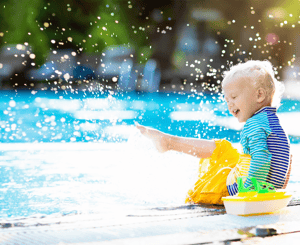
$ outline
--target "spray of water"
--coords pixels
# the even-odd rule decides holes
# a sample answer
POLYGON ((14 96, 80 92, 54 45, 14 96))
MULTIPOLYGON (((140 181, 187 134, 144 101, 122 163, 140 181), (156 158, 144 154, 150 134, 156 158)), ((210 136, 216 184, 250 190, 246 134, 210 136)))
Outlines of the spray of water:
MULTIPOLYGON (((134 120, 175 135, 205 138, 228 137, 236 143, 239 139, 239 127, 230 118, 221 94, 222 73, 234 64, 252 59, 269 60, 273 63, 277 79, 286 82, 293 82, 293 86, 299 86, 299 70, 297 29, 300 24, 297 1, 289 1, 285 4, 263 7, 259 5, 251 6, 247 3, 241 14, 226 16, 226 11, 208 6, 193 5, 190 1, 177 1, 173 9, 169 6, 161 6, 153 9, 136 1, 91 0, 89 5, 81 5, 74 1, 58 8, 52 3, 41 0, 8 1, 0 4, 1 12, 5 21, 0 30, 0 42, 2 46, 0 61, 0 80, 2 88, 10 88, 14 91, 4 95, 0 104, 3 114, 0 120, 2 142, 17 143, 67 142, 112 143, 128 142, 123 156, 110 157, 112 161, 132 160, 130 164, 123 165, 117 171, 104 164, 96 170, 107 172, 110 177, 95 175, 93 167, 99 152, 92 152, 86 161, 79 153, 71 158, 74 162, 65 159, 63 154, 47 155, 55 168, 62 160, 66 162, 66 173, 77 160, 91 162, 84 172, 89 178, 78 177, 83 169, 79 167, 69 179, 63 179, 63 193, 67 194, 70 181, 77 187, 81 195, 89 188, 91 196, 96 192, 88 182, 94 180, 105 179, 107 183, 97 184, 106 190, 95 198, 99 201, 110 193, 118 193, 113 200, 120 201, 125 194, 127 203, 162 205, 172 202, 178 205, 178 189, 182 197, 195 177, 188 169, 184 178, 181 163, 188 160, 181 155, 170 152, 163 155, 157 153, 152 143, 138 133, 134 126, 134 120), (176 170, 170 173, 170 159, 176 170), (22 88, 31 91, 23 97, 22 88), (164 185, 165 191, 156 191, 164 185), (146 184, 154 180, 158 180, 152 185, 146 184), (190 180, 178 182, 180 178, 190 180), (27 27, 22 29, 23 21, 27 27), (140 153, 134 158, 135 151, 140 153), (15 11, 20 15, 11 15, 15 11)), ((300 110, 298 101, 288 100, 289 111, 296 112, 300 110)), ((45 181, 54 201, 60 198, 54 195, 58 188, 45 181)), ((56 177, 61 173, 53 172, 41 163, 44 173, 56 177)), ((69 198, 78 197, 78 193, 73 189, 69 198)), ((28 176, 33 176, 33 172, 27 171, 28 176)))

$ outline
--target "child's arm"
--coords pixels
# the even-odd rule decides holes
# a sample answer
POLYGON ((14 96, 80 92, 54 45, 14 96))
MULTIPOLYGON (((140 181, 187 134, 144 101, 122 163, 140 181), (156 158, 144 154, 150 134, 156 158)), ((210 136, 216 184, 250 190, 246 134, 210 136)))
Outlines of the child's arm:
MULTIPOLYGON (((254 177, 261 182, 265 182, 269 173, 271 165, 271 160, 272 156, 268 148, 267 139, 268 135, 263 128, 250 128, 252 133, 248 133, 246 138, 241 140, 247 142, 247 147, 251 156, 251 160, 247 179, 245 183, 245 188, 253 184, 249 178, 254 177)), ((245 125, 244 130, 249 130, 245 125)))
POLYGON ((292 158, 292 154, 290 157, 290 162, 287 174, 284 185, 283 185, 282 189, 285 189, 286 188, 289 181, 290 176, 291 172, 292 158))
POLYGON ((137 124, 136 126, 139 131, 144 135, 153 141, 157 149, 161 152, 165 152, 169 150, 172 150, 188 154, 195 156, 199 158, 206 158, 211 156, 213 152, 216 147, 214 140, 207 140, 190 138, 174 136, 170 135, 154 129, 137 124))

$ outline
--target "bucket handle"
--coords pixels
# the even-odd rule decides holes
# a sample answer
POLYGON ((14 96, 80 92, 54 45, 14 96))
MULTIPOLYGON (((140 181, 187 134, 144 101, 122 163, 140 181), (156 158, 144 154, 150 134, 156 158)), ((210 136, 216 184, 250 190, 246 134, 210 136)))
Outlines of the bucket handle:
POLYGON ((275 189, 273 185, 269 183, 265 182, 258 182, 256 178, 254 177, 250 177, 250 179, 253 184, 254 189, 250 186, 246 188, 244 186, 243 178, 244 179, 248 177, 237 177, 238 191, 240 193, 250 192, 265 193, 274 193, 275 191, 275 189))

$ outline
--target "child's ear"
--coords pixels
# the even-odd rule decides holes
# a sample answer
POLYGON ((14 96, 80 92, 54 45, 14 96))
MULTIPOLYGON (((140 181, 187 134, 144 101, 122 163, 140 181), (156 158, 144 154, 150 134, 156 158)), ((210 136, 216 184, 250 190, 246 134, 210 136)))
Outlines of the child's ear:
POLYGON ((264 88, 259 88, 257 91, 257 102, 261 103, 262 102, 266 99, 267 96, 266 91, 264 88))

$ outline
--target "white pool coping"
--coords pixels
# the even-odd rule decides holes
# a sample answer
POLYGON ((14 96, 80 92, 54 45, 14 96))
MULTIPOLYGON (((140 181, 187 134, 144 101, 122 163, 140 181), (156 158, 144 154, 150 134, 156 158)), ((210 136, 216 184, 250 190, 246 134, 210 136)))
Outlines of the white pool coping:
POLYGON ((199 217, 196 215, 171 215, 168 217, 129 217, 122 219, 101 220, 96 218, 92 215, 75 215, 72 217, 62 217, 57 223, 57 218, 47 218, 48 225, 43 225, 43 219, 40 226, 18 227, 0 229, 0 241, 13 242, 23 239, 22 237, 30 236, 32 243, 36 242, 40 244, 112 244, 150 244, 158 245, 163 244, 193 244, 197 243, 216 242, 241 239, 247 237, 247 233, 256 234, 255 228, 271 228, 276 229, 277 234, 283 234, 300 231, 300 206, 291 206, 273 214, 243 217, 224 214, 211 216, 199 217), (43 243, 46 237, 48 243, 43 243), (53 240, 53 243, 49 242, 53 240))

